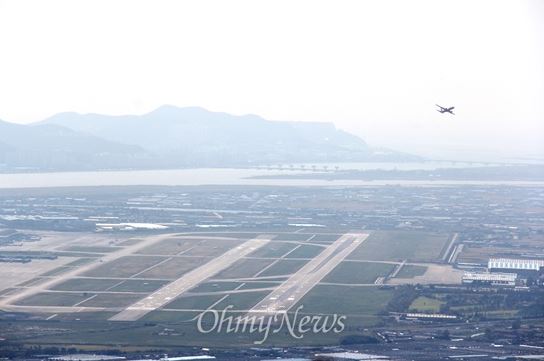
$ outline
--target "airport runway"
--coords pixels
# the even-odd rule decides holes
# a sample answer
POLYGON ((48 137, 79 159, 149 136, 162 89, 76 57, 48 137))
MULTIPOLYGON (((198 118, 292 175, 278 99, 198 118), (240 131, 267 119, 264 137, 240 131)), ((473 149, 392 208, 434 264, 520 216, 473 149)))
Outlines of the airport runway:
POLYGON ((0 309, 9 309, 10 305, 21 299, 25 298, 46 290, 71 278, 73 278, 81 275, 88 271, 112 261, 116 260, 122 257, 131 255, 139 250, 169 238, 173 236, 173 234, 161 234, 163 235, 152 236, 148 237, 142 241, 130 246, 124 247, 116 251, 97 258, 87 264, 79 266, 70 271, 66 272, 47 281, 39 283, 38 285, 22 289, 12 295, 0 299, 0 309))
POLYGON ((139 319, 146 314, 167 304, 186 291, 194 287, 208 278, 227 268, 240 259, 266 244, 271 240, 272 236, 268 235, 259 235, 258 237, 247 241, 240 245, 215 258, 207 263, 187 273, 176 280, 168 284, 141 300, 128 307, 123 311, 111 317, 109 320, 116 321, 134 321, 139 319))
POLYGON ((304 295, 306 294, 368 237, 368 234, 349 233, 343 235, 330 245, 322 252, 310 261, 251 309, 248 313, 260 313, 272 315, 282 312, 286 312, 301 300, 304 295))

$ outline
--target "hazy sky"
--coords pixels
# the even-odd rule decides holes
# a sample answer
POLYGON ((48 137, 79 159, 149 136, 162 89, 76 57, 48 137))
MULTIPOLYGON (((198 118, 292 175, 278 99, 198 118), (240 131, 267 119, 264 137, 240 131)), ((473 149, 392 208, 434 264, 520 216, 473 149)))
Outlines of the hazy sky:
POLYGON ((370 143, 428 155, 463 158, 472 154, 493 155, 544 156, 544 1, 503 0, 399 1, 388 0, 324 1, 313 0, 183 1, 52 1, 0 0, 0 119, 22 123, 32 122, 62 111, 93 112, 111 114, 144 113, 164 103, 182 106, 201 106, 211 110, 242 114, 253 113, 274 120, 329 121, 362 137, 370 143), (456 107, 456 116, 436 112, 434 103, 456 107))

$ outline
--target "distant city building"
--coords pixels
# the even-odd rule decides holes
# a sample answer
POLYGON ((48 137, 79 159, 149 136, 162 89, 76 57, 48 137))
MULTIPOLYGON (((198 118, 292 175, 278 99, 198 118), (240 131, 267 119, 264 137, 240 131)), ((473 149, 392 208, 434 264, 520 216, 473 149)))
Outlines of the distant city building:
POLYGON ((463 284, 480 284, 500 286, 516 286, 517 274, 515 273, 495 273, 473 272, 465 272, 462 278, 463 284))
POLYGON ((497 258, 490 258, 488 264, 488 269, 491 271, 495 271, 506 270, 511 272, 522 273, 530 273, 539 272, 544 266, 544 260, 530 259, 519 259, 497 258))

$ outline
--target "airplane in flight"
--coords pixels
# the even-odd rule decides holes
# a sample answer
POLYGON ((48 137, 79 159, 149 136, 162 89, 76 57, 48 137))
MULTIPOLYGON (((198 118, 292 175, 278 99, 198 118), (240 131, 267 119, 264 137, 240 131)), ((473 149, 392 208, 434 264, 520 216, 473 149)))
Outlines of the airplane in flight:
POLYGON ((440 108, 441 109, 437 109, 437 111, 443 114, 444 113, 452 113, 450 114, 455 115, 452 110, 456 107, 452 107, 446 108, 441 106, 437 104, 434 104, 440 108))

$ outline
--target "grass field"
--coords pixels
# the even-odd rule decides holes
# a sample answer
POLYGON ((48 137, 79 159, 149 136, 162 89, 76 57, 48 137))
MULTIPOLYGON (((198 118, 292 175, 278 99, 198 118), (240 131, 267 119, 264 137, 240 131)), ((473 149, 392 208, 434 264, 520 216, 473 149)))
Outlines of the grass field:
POLYGON ((391 264, 381 263, 359 262, 355 262, 343 261, 321 281, 323 282, 332 283, 345 283, 358 284, 373 283, 379 277, 383 277, 389 274, 393 270, 395 266, 391 264))
POLYGON ((37 285, 47 279, 48 278, 40 277, 36 277, 21 283, 17 284, 18 287, 26 287, 33 286, 37 285))
POLYGON ((101 293, 80 304, 79 306, 92 307, 126 307, 144 297, 144 294, 137 295, 133 294, 127 294, 101 293))
POLYGON ((40 276, 45 277, 57 276, 62 274, 73 269, 72 267, 68 266, 60 266, 49 271, 41 274, 40 276))
POLYGON ((101 253, 107 253, 116 251, 120 249, 120 247, 97 246, 90 246, 74 245, 61 249, 64 251, 86 252, 101 253))
POLYGON ((285 258, 313 258, 323 251, 325 247, 321 247, 312 245, 302 245, 287 255, 285 258))
POLYGON ((120 282, 119 280, 113 279, 105 279, 83 278, 73 278, 52 287, 51 290, 64 291, 78 291, 85 292, 100 291, 104 291, 120 282))
POLYGON ((237 261, 232 265, 212 278, 222 279, 235 278, 247 278, 252 277, 260 271, 275 261, 272 259, 242 259, 237 261))
POLYGON ((84 276, 93 277, 109 277, 124 278, 129 277, 142 271, 164 260, 166 258, 155 256, 125 256, 104 264, 85 273, 84 276))
POLYGON ((164 306, 165 309, 187 309, 194 310, 192 309, 201 310, 205 310, 213 304, 217 302, 225 296, 223 295, 196 295, 192 296, 183 296, 176 299, 164 306))
POLYGON ((379 289, 376 287, 353 287, 326 285, 317 285, 305 296, 302 299, 293 309, 295 309, 301 305, 305 307, 301 311, 305 313, 328 314, 363 315, 377 315, 385 306, 389 301, 393 295, 393 291, 389 289, 379 289))
POLYGON ((239 288, 243 290, 249 289, 253 289, 266 288, 275 287, 279 286, 282 282, 255 282, 252 281, 248 282, 244 282, 242 287, 239 288))
POLYGON ((185 251, 193 247, 198 245, 201 240, 195 239, 187 239, 171 238, 160 242, 150 246, 144 248, 135 253, 140 254, 165 255, 175 255, 185 251))
POLYGON ((123 281, 119 284, 109 289, 110 291, 119 292, 152 292, 167 284, 169 281, 153 280, 138 280, 128 279, 123 281))
POLYGON ((216 310, 220 311, 224 309, 228 306, 234 306, 232 310, 248 310, 257 303, 270 293, 270 291, 255 291, 253 292, 232 294, 213 307, 216 310))
POLYGON ((174 279, 202 265, 210 260, 209 258, 201 257, 185 257, 181 256, 179 257, 175 257, 153 267, 152 268, 138 274, 137 277, 144 278, 169 279, 174 279))
POLYGON ((84 265, 94 260, 91 258, 80 258, 64 265, 67 266, 74 267, 84 265))
POLYGON ((255 251, 251 253, 248 257, 274 258, 278 258, 284 255, 296 247, 297 245, 293 243, 277 242, 272 242, 267 244, 255 251))
POLYGON ((312 236, 312 234, 298 233, 279 233, 274 239, 274 241, 305 241, 312 236))
POLYGON ((160 309, 151 312, 144 316, 141 320, 147 322, 158 322, 170 324, 175 324, 185 322, 190 322, 194 324, 194 320, 202 311, 165 311, 160 309))
POLYGON ((260 274, 260 276, 274 276, 287 275, 291 274, 295 272, 303 266, 308 261, 296 260, 282 259, 260 274))
POLYGON ((409 307, 410 312, 411 311, 431 313, 438 313, 440 310, 440 306, 446 302, 435 299, 427 297, 422 296, 415 299, 409 307))
POLYGON ((311 242, 328 243, 332 243, 342 236, 341 234, 316 234, 311 240, 311 242))
MULTIPOLYGON (((327 246, 342 235, 334 234, 314 235, 310 233, 283 233, 277 235, 272 241, 186 292, 180 295, 162 308, 151 312, 140 320, 130 325, 106 321, 114 312, 86 312, 63 314, 56 320, 84 320, 86 326, 94 322, 108 330, 108 336, 82 331, 81 336, 106 342, 133 343, 139 336, 153 339, 153 343, 170 342, 178 345, 180 335, 202 342, 210 341, 192 333, 195 321, 187 322, 199 314, 197 310, 205 310, 213 306, 213 310, 222 310, 231 304, 238 313, 250 309, 272 292, 264 288, 277 287, 288 277, 300 269, 307 261, 322 252, 325 248, 310 244, 296 244, 306 241, 327 246), (164 331, 165 325, 174 330, 178 338, 167 335, 155 336, 164 331), (257 276, 274 278, 242 282, 237 279, 257 276), (125 327, 125 332, 115 330, 118 325, 125 327), (233 290, 246 291, 237 293, 228 293, 233 290), (155 328, 154 321, 163 324, 155 328)), ((219 234, 210 233, 199 234, 199 238, 178 235, 154 244, 131 255, 99 264, 96 268, 53 286, 50 292, 42 292, 18 301, 18 305, 41 306, 64 306, 99 307, 123 309, 174 280, 238 245, 246 239, 253 238, 257 234, 242 234, 223 234, 232 239, 218 239, 219 234)), ((448 235, 425 232, 405 231, 376 231, 324 278, 322 282, 310 290, 290 312, 303 305, 303 314, 335 314, 348 316, 348 324, 366 327, 377 323, 394 293, 394 289, 373 285, 377 278, 386 276, 393 271, 395 264, 376 261, 400 261, 423 262, 437 260, 449 239, 448 235)), ((414 311, 437 312, 443 302, 432 298, 419 297, 410 305, 414 311)), ((106 253, 116 248, 105 245, 90 246, 80 245, 65 248, 69 251, 106 253)), ((424 274, 426 267, 406 265, 397 277, 409 278, 424 274)), ((50 272, 50 276, 76 268, 93 259, 87 258, 74 260, 69 266, 60 267, 50 272)), ((125 248, 142 240, 130 239, 120 243, 125 248)))
POLYGON ((206 292, 217 292, 222 291, 233 290, 238 287, 243 283, 240 282, 204 282, 190 290, 191 293, 206 292))
POLYGON ((73 293, 51 292, 42 292, 23 299, 16 302, 17 305, 26 306, 72 306, 92 296, 94 294, 82 293, 73 293))
POLYGON ((142 241, 142 239, 136 238, 132 238, 116 243, 117 246, 122 246, 122 247, 135 245, 136 244, 142 241))
POLYGON ((192 248, 183 253, 183 255, 190 256, 201 256, 216 257, 235 247, 243 241, 237 240, 220 240, 212 239, 210 240, 203 240, 199 243, 197 247, 192 248))
POLYGON ((423 275, 427 271, 428 267, 422 266, 410 265, 406 265, 402 267, 402 268, 399 272, 396 277, 399 278, 412 278, 414 277, 423 275))
POLYGON ((371 233, 367 240, 347 257, 350 259, 384 261, 398 261, 407 260, 415 262, 430 262, 439 260, 442 250, 450 239, 449 234, 444 234, 415 231, 376 231, 371 233))

